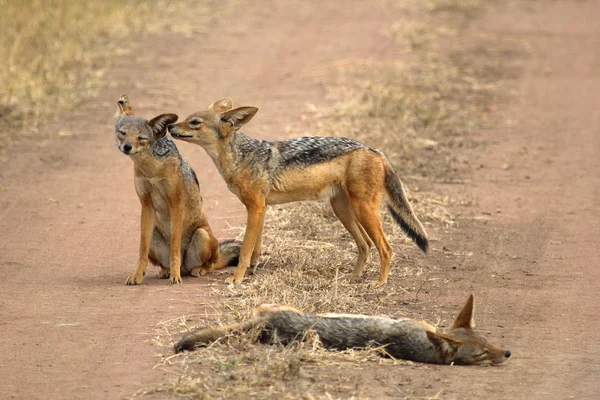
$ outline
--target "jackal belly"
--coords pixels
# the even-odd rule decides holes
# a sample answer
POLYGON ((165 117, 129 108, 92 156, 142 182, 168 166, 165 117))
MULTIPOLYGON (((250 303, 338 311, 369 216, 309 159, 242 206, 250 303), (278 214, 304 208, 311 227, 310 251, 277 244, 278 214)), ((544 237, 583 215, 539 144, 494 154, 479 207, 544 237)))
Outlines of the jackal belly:
POLYGON ((273 178, 270 190, 267 197, 267 204, 280 204, 294 201, 309 200, 318 200, 335 196, 341 189, 342 181, 343 183, 346 168, 341 159, 304 168, 293 168, 282 171, 277 176, 273 178))
POLYGON ((268 205, 281 204, 295 201, 328 199, 332 197, 342 189, 337 185, 328 185, 330 186, 310 188, 315 190, 304 190, 305 188, 287 191, 271 191, 268 196, 266 202, 268 205))

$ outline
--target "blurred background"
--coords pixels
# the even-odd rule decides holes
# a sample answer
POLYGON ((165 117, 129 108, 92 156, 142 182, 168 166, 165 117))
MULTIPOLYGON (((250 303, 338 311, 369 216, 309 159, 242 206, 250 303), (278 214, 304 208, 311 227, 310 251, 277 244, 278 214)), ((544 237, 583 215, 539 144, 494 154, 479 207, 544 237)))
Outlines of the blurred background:
MULTIPOLYGON (((581 371, 593 364, 596 348, 564 339, 581 335, 581 328, 567 319, 593 321, 595 301, 584 301, 595 281, 595 246, 577 247, 594 241, 598 232, 585 225, 597 212, 597 141, 598 2, 594 0, 346 0, 181 0, 0 0, 0 271, 3 277, 0 304, 1 398, 126 398, 145 395, 160 398, 525 398, 583 398, 597 391, 597 372, 582 384, 581 371), (382 210, 384 229, 394 249, 389 284, 384 289, 367 284, 378 276, 379 260, 375 250, 359 284, 342 279, 356 261, 356 246, 325 200, 268 207, 262 263, 241 289, 224 287, 227 269, 169 288, 151 267, 141 287, 122 285, 137 261, 140 204, 134 190, 132 161, 114 146, 116 100, 125 92, 137 115, 147 118, 170 111, 183 118, 226 96, 237 106, 254 104, 260 110, 243 132, 258 139, 278 140, 307 135, 350 137, 385 152, 403 180, 415 212, 430 234, 431 250, 425 257, 382 210), (171 344, 194 326, 224 324, 247 318, 259 302, 286 302, 307 311, 376 314, 424 319, 444 330, 469 293, 476 293, 477 323, 501 345, 509 345, 514 355, 502 368, 440 368, 381 358, 368 351, 332 356, 311 343, 290 348, 255 346, 236 341, 175 359, 171 344)), ((196 171, 212 230, 219 239, 242 238, 246 218, 245 208, 228 189, 205 151, 199 146, 176 141, 179 150, 196 171)))
POLYGON ((75 0, 33 0, 29 1, 1 0, 0 26, 2 30, 0 41, 0 83, 0 130, 4 135, 8 130, 35 129, 44 118, 73 107, 82 99, 92 96, 111 79, 103 75, 112 60, 134 48, 140 38, 152 32, 185 32, 189 34, 202 30, 202 20, 217 3, 184 1, 174 2, 156 0, 115 0, 82 2, 75 0), (171 22, 177 18, 177 25, 171 22))

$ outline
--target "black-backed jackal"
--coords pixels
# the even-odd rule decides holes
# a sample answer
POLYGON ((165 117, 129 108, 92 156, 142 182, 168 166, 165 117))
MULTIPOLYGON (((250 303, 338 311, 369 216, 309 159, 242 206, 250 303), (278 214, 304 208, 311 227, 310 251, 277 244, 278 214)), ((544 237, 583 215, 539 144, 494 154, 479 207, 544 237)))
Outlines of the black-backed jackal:
POLYGON ((232 109, 232 99, 226 98, 211 104, 208 109, 189 116, 185 121, 169 126, 169 131, 174 138, 197 144, 203 147, 214 162, 230 189, 246 206, 248 218, 238 266, 233 277, 228 278, 227 283, 240 284, 249 265, 255 266, 261 253, 262 234, 265 214, 267 205, 304 200, 329 199, 335 213, 357 243, 359 255, 351 277, 358 278, 361 274, 371 247, 374 243, 382 260, 378 283, 385 284, 388 278, 392 249, 383 231, 379 213, 379 207, 383 197, 387 196, 389 210, 396 221, 425 253, 428 248, 428 239, 424 228, 415 215, 408 201, 402 184, 388 158, 380 151, 350 139, 334 137, 307 137, 274 142, 252 139, 238 130, 250 121, 257 111, 257 107, 241 107, 232 109))
POLYGON ((276 342, 287 344, 295 340, 303 340, 309 331, 315 332, 323 346, 328 349, 341 350, 383 346, 383 354, 396 358, 435 364, 461 364, 466 365, 502 363, 510 357, 511 352, 490 344, 484 335, 474 331, 474 298, 472 294, 449 330, 444 333, 438 333, 435 328, 426 322, 409 319, 397 319, 361 315, 333 314, 318 315, 306 314, 293 307, 274 304, 263 304, 255 309, 253 319, 249 322, 217 328, 202 328, 186 335, 175 346, 175 353, 206 345, 231 334, 238 334, 253 330, 258 331, 258 339, 262 342, 276 342))

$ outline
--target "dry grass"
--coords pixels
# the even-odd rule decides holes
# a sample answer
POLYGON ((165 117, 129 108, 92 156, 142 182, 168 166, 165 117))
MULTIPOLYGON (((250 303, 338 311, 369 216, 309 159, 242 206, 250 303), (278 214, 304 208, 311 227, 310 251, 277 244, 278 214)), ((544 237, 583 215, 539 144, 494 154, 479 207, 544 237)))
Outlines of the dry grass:
POLYGON ((0 111, 0 135, 20 130, 33 130, 47 116, 76 105, 80 99, 92 96, 97 89, 106 83, 102 76, 111 58, 123 54, 135 45, 136 38, 147 33, 157 31, 192 31, 204 21, 209 19, 210 2, 179 2, 140 0, 129 1, 27 0, 0 0, 0 24, 2 31, 0 38, 0 111), (172 27, 170 21, 186 12, 187 18, 178 18, 178 23, 172 27))
MULTIPOLYGON (((385 364, 390 365, 407 362, 381 358, 378 354, 378 349, 358 351, 330 352, 322 348, 316 335, 307 335, 307 341, 286 346, 275 345, 269 346, 258 346, 254 344, 255 332, 240 336, 230 337, 209 347, 190 353, 174 356, 163 357, 157 367, 176 373, 178 377, 150 391, 173 393, 196 399, 214 399, 218 398, 237 399, 257 398, 261 399, 300 398, 320 398, 327 397, 326 393, 334 394, 337 399, 341 394, 345 397, 360 396, 361 392, 350 376, 334 379, 327 378, 327 369, 350 368, 365 364, 385 364)), ((182 320, 177 322, 167 321, 159 326, 170 333, 175 329, 183 332, 187 331, 189 321, 182 320)), ((159 340, 169 336, 159 335, 159 340)), ((170 347, 170 342, 160 344, 170 347)))
MULTIPOLYGON (((362 60, 348 61, 330 71, 324 84, 330 89, 332 99, 344 98, 334 110, 325 116, 326 123, 321 127, 320 134, 356 138, 385 151, 394 164, 401 167, 399 171, 402 176, 423 180, 446 181, 453 179, 452 172, 458 168, 452 151, 467 146, 474 146, 473 133, 487 125, 487 113, 504 93, 504 81, 508 73, 501 64, 502 48, 495 37, 481 37, 474 43, 463 38, 462 20, 467 19, 469 14, 459 14, 461 18, 454 17, 455 25, 440 25, 421 20, 393 25, 391 32, 406 50, 406 58, 401 61, 373 65, 362 60)), ((440 12, 442 1, 437 1, 436 15, 440 12)))
MULTIPOLYGON (((164 391, 198 399, 361 398, 366 398, 365 387, 357 384, 361 369, 376 364, 413 366, 411 362, 381 358, 377 350, 330 352, 319 347, 314 338, 291 347, 255 345, 252 333, 217 343, 207 348, 177 356, 172 356, 172 346, 183 334, 198 326, 224 325, 249 319, 256 305, 267 302, 292 304, 308 312, 334 312, 390 315, 396 317, 408 315, 404 307, 409 304, 413 311, 410 316, 426 318, 439 326, 446 325, 441 310, 430 309, 414 313, 420 306, 417 299, 434 286, 443 283, 430 276, 437 266, 423 262, 418 249, 408 241, 388 216, 383 212, 385 229, 396 253, 389 285, 384 288, 367 283, 378 276, 379 260, 375 250, 366 268, 367 276, 362 283, 347 281, 344 275, 350 271, 356 259, 356 245, 326 204, 318 203, 300 203, 294 206, 280 206, 269 209, 264 234, 268 239, 257 272, 240 287, 213 286, 210 296, 215 298, 214 308, 204 314, 185 316, 158 324, 155 342, 163 348, 158 367, 173 373, 173 379, 152 390, 138 393, 140 395, 156 391, 164 391)), ((221 282, 228 272, 217 273, 221 282)), ((443 218, 435 223, 444 223, 443 218)))
POLYGON ((269 208, 264 235, 266 242, 258 271, 239 288, 212 287, 215 305, 210 314, 189 316, 159 323, 155 342, 164 348, 158 366, 173 373, 172 379, 153 390, 199 399, 242 398, 377 398, 377 388, 361 384, 369 364, 399 364, 413 368, 413 363, 380 358, 374 350, 335 353, 322 350, 313 339, 288 347, 255 345, 250 334, 221 341, 196 352, 172 356, 172 344, 193 327, 237 322, 249 318, 254 307, 263 302, 288 303, 308 312, 331 312, 377 314, 423 318, 443 328, 451 316, 431 304, 420 304, 419 299, 437 286, 447 285, 435 262, 442 262, 446 268, 471 254, 457 254, 435 247, 436 234, 455 225, 450 208, 462 201, 419 190, 417 186, 433 181, 452 181, 454 166, 453 149, 475 145, 472 132, 486 125, 486 113, 495 99, 502 95, 505 71, 499 61, 498 38, 464 38, 462 28, 479 10, 477 1, 438 0, 425 2, 413 24, 391 27, 390 32, 410 54, 405 61, 376 65, 362 61, 342 63, 329 70, 324 81, 336 106, 329 110, 314 110, 320 122, 318 134, 352 137, 384 150, 410 184, 409 196, 417 214, 432 236, 433 256, 424 259, 382 209, 384 228, 395 251, 388 286, 383 289, 366 283, 378 276, 379 259, 375 250, 367 265, 365 282, 355 283, 343 279, 356 262, 356 245, 326 203, 298 203, 269 208))

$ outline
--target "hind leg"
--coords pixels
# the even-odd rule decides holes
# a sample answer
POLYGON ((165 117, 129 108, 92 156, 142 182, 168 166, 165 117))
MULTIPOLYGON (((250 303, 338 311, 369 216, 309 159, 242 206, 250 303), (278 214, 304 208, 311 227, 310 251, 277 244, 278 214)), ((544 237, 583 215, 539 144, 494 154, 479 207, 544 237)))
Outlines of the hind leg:
POLYGON ((383 285, 387 283, 389 272, 392 253, 392 248, 384 234, 379 214, 380 196, 372 196, 369 198, 351 198, 352 207, 356 214, 358 220, 374 243, 379 253, 381 261, 381 266, 379 279, 376 283, 383 285))
MULTIPOLYGON (((356 225, 357 225, 360 231, 364 241, 366 242, 368 247, 367 252, 365 257, 365 261, 367 261, 369 257, 371 248, 374 246, 373 241, 372 241, 362 225, 359 223, 355 213, 354 213, 350 204, 349 202, 349 208, 353 213, 356 225)), ((357 277, 359 277, 362 273, 363 268, 364 266, 364 262, 363 265, 359 270, 356 266, 352 273, 357 277)), ((357 265, 358 267, 358 262, 357 265)))
POLYGON ((202 276, 213 269, 219 255, 218 242, 208 231, 202 228, 198 228, 195 232, 191 242, 185 254, 185 260, 184 267, 189 271, 192 276, 202 276))
POLYGON ((353 210, 349 198, 345 193, 341 192, 329 200, 335 214, 355 240, 359 254, 354 269, 351 274, 351 278, 358 279, 362 273, 364 266, 373 243, 364 229, 359 222, 354 211, 353 210))
POLYGON ((168 279, 170 275, 169 265, 170 251, 169 243, 168 242, 161 233, 160 231, 154 228, 151 241, 149 253, 149 259, 156 265, 160 266, 159 278, 164 279, 168 279))

